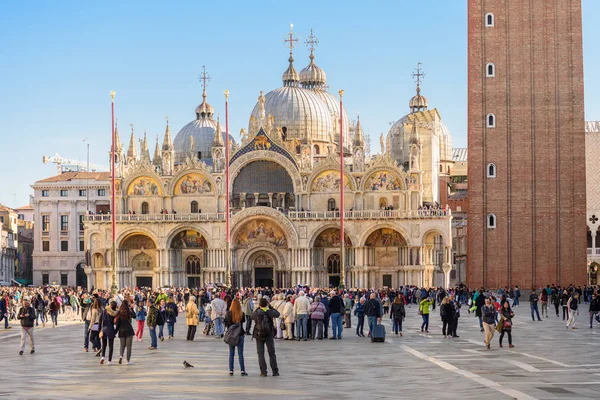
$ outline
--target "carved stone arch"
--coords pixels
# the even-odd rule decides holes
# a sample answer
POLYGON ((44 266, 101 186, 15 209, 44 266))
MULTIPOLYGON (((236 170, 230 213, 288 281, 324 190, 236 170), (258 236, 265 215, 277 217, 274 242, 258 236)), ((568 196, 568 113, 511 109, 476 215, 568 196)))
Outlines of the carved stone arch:
POLYGON ((294 193, 302 193, 302 187, 300 171, 294 164, 284 156, 274 152, 263 150, 256 150, 247 153, 241 156, 230 165, 230 172, 229 187, 230 193, 233 193, 233 186, 236 178, 244 167, 255 161, 271 161, 276 163, 283 167, 288 173, 293 183, 294 193))
POLYGON ((163 196, 167 193, 164 192, 164 186, 162 177, 156 173, 156 171, 149 164, 139 163, 134 166, 130 171, 128 171, 122 181, 121 188, 123 194, 123 198, 128 198, 128 190, 131 183, 136 179, 140 177, 147 176, 157 181, 163 196))
POLYGON ((450 245, 451 241, 450 241, 448 233, 442 231, 442 230, 435 228, 431 228, 433 229, 428 229, 421 237, 421 245, 425 245, 426 243, 426 239, 429 235, 433 233, 442 236, 443 244, 445 246, 450 245))
POLYGON ((255 244, 257 245, 252 245, 246 249, 243 250, 238 258, 239 262, 238 266, 237 271, 250 271, 251 266, 249 262, 253 255, 257 255, 257 253, 263 252, 267 252, 273 255, 277 262, 277 271, 284 271, 286 268, 285 256, 282 254, 283 250, 279 249, 275 246, 271 244, 255 244))
POLYGON ((372 175, 378 172, 390 172, 395 175, 401 181, 402 185, 401 191, 406 191, 408 187, 408 180, 410 176, 409 174, 394 167, 381 166, 369 168, 364 174, 362 181, 359 189, 364 192, 374 192, 371 189, 366 187, 367 181, 369 181, 372 175))
POLYGON ((405 240, 408 246, 412 246, 415 244, 411 243, 411 238, 408 232, 402 227, 398 225, 391 223, 380 223, 382 224, 377 224, 371 227, 362 234, 360 238, 360 246, 363 247, 366 245, 366 242, 372 233, 382 228, 386 228, 394 230, 401 234, 405 240))
MULTIPOLYGON (((339 223, 328 223, 319 227, 312 235, 309 242, 309 248, 313 248, 316 240, 322 233, 328 229, 334 228, 339 230, 340 226, 339 223)), ((347 227, 345 229, 345 233, 351 241, 353 246, 357 246, 359 242, 357 237, 353 233, 349 231, 347 227)))
MULTIPOLYGON (((175 187, 180 179, 186 175, 193 173, 197 173, 206 177, 209 181, 213 189, 208 195, 213 195, 218 194, 218 186, 216 181, 211 172, 207 169, 201 167, 201 166, 190 164, 192 165, 186 165, 173 176, 170 180, 166 194, 171 195, 175 195, 175 187)), ((197 194, 194 195, 197 196, 197 194)))
POLYGON ((189 224, 181 225, 174 228, 166 235, 164 248, 170 248, 172 242, 176 235, 183 231, 192 230, 196 231, 202 235, 206 241, 207 245, 207 248, 221 248, 221 246, 216 246, 211 236, 205 229, 199 226, 200 224, 195 225, 189 224))
POLYGON ((102 231, 98 229, 93 229, 95 230, 92 230, 88 233, 89 237, 89 244, 88 249, 92 251, 103 248, 104 241, 103 238, 103 233, 102 231))
POLYGON ((241 227, 251 219, 262 218, 270 219, 279 225, 286 235, 287 243, 287 248, 293 248, 298 247, 298 234, 294 226, 286 216, 280 212, 269 207, 264 207, 260 206, 258 207, 253 207, 247 208, 235 214, 231 221, 231 237, 234 238, 241 227))
POLYGON ((149 229, 139 226, 136 227, 128 228, 124 230, 117 235, 116 242, 119 249, 124 241, 129 237, 135 235, 143 235, 149 237, 154 243, 157 249, 160 248, 164 248, 164 243, 161 242, 154 232, 149 229))
MULTIPOLYGON (((314 169, 308 178, 306 190, 307 192, 311 193, 313 184, 316 178, 323 172, 329 170, 333 170, 339 173, 339 164, 334 164, 330 162, 326 162, 322 164, 318 164, 317 168, 314 169)), ((353 177, 352 172, 345 167, 344 173, 350 180, 351 187, 350 191, 358 191, 358 186, 355 177, 353 177)))

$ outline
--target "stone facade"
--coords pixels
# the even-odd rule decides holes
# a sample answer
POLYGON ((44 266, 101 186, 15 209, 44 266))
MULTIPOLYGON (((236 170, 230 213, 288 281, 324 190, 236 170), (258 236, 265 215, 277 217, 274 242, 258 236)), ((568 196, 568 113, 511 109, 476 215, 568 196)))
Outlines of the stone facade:
POLYGON ((585 154, 581 0, 557 2, 511 0, 501 1, 470 0, 468 7, 469 107, 468 112, 469 174, 468 284, 472 287, 483 286, 492 288, 508 285, 517 285, 527 288, 553 283, 564 285, 586 283, 584 226, 585 220, 585 171, 581 163, 585 154), (489 164, 495 164, 493 177, 488 172, 489 164))
MULTIPOLYGON (((448 284, 451 270, 451 217, 449 209, 421 210, 423 186, 420 182, 420 170, 406 170, 388 155, 379 155, 368 161, 363 160, 358 172, 349 164, 343 180, 339 180, 339 159, 333 153, 307 166, 302 165, 302 155, 293 151, 292 144, 271 136, 262 128, 252 137, 248 137, 230 159, 232 285, 287 286, 298 284, 317 286, 339 285, 341 273, 339 231, 339 184, 344 183, 346 203, 346 287, 396 287, 406 284, 428 286, 448 284)), ((156 286, 169 285, 203 286, 207 283, 226 283, 225 171, 215 172, 218 159, 213 158, 211 167, 190 154, 184 163, 174 166, 172 175, 165 175, 147 161, 133 159, 115 169, 123 172, 116 182, 116 215, 90 215, 85 224, 86 249, 91 263, 86 269, 89 286, 108 288, 112 283, 112 255, 111 218, 117 218, 116 247, 116 276, 118 287, 140 285, 156 286)), ((213 154, 222 146, 217 140, 213 154)), ((162 148, 169 148, 168 135, 162 148)))
POLYGON ((15 263, 17 258, 18 240, 18 216, 16 211, 10 208, 0 204, 0 283, 7 284, 11 284, 15 277, 15 263))
POLYGON ((88 212, 96 214, 107 213, 110 209, 110 173, 66 172, 62 174, 38 181, 32 185, 34 192, 33 203, 35 224, 34 223, 33 280, 33 285, 56 284, 74 286, 87 286, 86 277, 83 269, 86 264, 85 256, 84 233, 83 219, 88 212))

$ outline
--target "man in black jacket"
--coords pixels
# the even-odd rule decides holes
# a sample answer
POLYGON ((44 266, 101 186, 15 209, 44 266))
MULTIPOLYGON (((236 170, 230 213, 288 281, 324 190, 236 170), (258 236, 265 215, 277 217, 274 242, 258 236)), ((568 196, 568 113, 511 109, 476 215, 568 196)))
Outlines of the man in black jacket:
POLYGON ((19 354, 23 355, 24 350, 25 346, 25 340, 28 335, 30 344, 30 354, 35 354, 34 338, 33 334, 34 330, 34 323, 36 318, 35 309, 31 306, 29 298, 23 298, 23 307, 19 310, 18 318, 21 323, 21 334, 20 349, 19 354))
POLYGON ((274 334, 275 330, 273 322, 273 319, 279 317, 280 313, 269 305, 265 297, 260 298, 259 307, 252 315, 252 319, 255 324, 253 333, 253 337, 256 341, 259 365, 261 372, 261 377, 267 377, 267 366, 264 351, 265 344, 269 355, 269 360, 273 376, 279 376, 279 374, 274 345, 274 334))
POLYGON ((382 316, 380 307, 379 303, 376 299, 376 293, 371 293, 369 301, 365 304, 365 314, 368 318, 369 330, 369 336, 371 336, 373 332, 374 328, 380 321, 382 316))

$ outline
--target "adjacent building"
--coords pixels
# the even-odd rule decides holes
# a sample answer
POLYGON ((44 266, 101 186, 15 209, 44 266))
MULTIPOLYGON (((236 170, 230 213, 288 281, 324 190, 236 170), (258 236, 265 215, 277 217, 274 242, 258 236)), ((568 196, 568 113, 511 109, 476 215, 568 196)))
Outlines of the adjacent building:
POLYGON ((15 263, 17 259, 18 239, 18 216, 16 211, 10 208, 0 204, 0 283, 5 285, 14 284, 15 274, 15 263))
POLYGON ((469 172, 468 284, 472 287, 484 286, 490 288, 514 285, 529 288, 554 283, 564 285, 586 283, 585 239, 584 235, 586 190, 585 183, 585 169, 582 164, 585 154, 582 29, 581 1, 470 0, 468 4, 468 130, 469 172))
POLYGON ((33 256, 33 285, 53 284, 75 286, 87 286, 86 276, 83 269, 86 264, 85 253, 84 217, 88 214, 103 214, 108 212, 110 207, 110 172, 63 172, 65 173, 35 182, 32 186, 34 191, 33 200, 34 215, 33 256))
POLYGON ((594 285, 598 285, 598 275, 600 268, 600 159, 598 155, 600 151, 600 121, 588 121, 585 126, 586 174, 586 181, 587 205, 586 209, 587 229, 587 250, 588 284, 594 285))

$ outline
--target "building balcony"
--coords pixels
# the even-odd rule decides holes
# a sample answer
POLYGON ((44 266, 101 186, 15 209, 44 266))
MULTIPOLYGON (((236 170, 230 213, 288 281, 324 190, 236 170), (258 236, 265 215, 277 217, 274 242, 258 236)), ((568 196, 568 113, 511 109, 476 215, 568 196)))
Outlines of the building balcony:
MULTIPOLYGON (((346 211, 344 215, 346 219, 351 220, 396 219, 431 219, 451 216, 450 208, 447 210, 439 209, 437 210, 358 210, 346 211)), ((116 222, 123 223, 158 222, 190 222, 213 221, 225 221, 225 213, 191 213, 188 214, 116 214, 116 222)), ((340 211, 292 211, 282 210, 281 212, 286 215, 292 220, 338 220, 340 217, 340 211)), ((107 214, 105 215, 90 215, 85 217, 85 222, 108 223, 112 222, 112 215, 107 214)), ((241 210, 231 211, 232 216, 241 210)))
MULTIPOLYGON (((123 223, 156 222, 185 222, 216 221, 225 220, 225 213, 192 213, 188 214, 116 214, 116 222, 123 223)), ((112 222, 112 215, 108 214, 103 215, 93 215, 85 216, 85 222, 112 222)))

